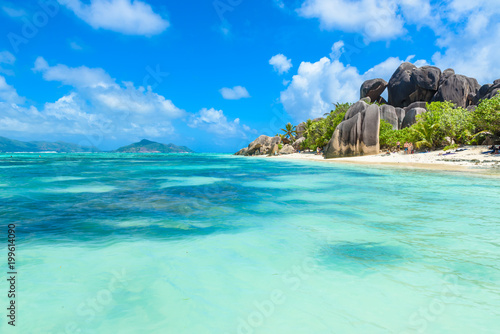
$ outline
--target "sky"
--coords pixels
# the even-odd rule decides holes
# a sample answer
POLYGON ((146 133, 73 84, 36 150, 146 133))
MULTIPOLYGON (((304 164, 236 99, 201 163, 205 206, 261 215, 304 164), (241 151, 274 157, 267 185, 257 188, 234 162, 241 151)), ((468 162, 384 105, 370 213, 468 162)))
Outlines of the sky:
POLYGON ((95 146, 103 150, 110 150, 144 139, 187 146, 198 152, 236 152, 261 134, 274 135, 288 122, 296 124, 309 118, 319 117, 331 110, 334 102, 355 102, 359 97, 359 88, 364 80, 379 78, 387 80, 402 62, 409 61, 419 66, 428 65, 454 69, 458 73, 477 78, 481 85, 500 78, 499 54, 500 46, 500 1, 470 0, 219 0, 66 0, 14 1, 0 0, 0 136, 26 141, 36 140, 63 141, 95 146))

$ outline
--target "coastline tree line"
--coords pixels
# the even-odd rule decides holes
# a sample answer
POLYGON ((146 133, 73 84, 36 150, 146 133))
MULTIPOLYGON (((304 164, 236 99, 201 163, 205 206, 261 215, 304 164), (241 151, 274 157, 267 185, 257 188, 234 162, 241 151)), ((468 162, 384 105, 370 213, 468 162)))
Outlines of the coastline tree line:
MULTIPOLYGON (((411 126, 398 130, 394 130, 391 124, 381 118, 380 125, 380 149, 395 149, 398 142, 402 143, 407 142, 414 143, 417 149, 434 149, 442 147, 446 150, 455 148, 461 145, 472 144, 481 144, 487 136, 500 136, 500 92, 490 99, 483 99, 475 109, 471 110, 456 106, 451 102, 437 102, 427 103, 427 112, 416 116, 416 123, 411 126)), ((301 150, 315 150, 319 147, 324 148, 332 137, 336 128, 343 120, 347 111, 351 105, 350 103, 336 103, 335 108, 330 113, 324 114, 325 118, 314 121, 310 119, 303 123, 303 129, 298 134, 305 138, 300 145, 301 150)), ((295 141, 298 131, 292 124, 288 123, 279 136, 283 138, 288 138, 291 142, 295 141)))

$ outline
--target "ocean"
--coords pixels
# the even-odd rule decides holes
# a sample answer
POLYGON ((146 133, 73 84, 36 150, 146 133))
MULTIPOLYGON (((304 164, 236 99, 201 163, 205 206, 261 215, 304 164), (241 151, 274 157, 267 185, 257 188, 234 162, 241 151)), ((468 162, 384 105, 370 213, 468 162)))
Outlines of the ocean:
POLYGON ((9 282, 4 278, 0 283, 2 317, 0 333, 218 333, 287 333, 500 333, 500 187, 497 179, 458 173, 276 160, 216 154, 99 154, 26 154, 0 155, 0 198, 2 277, 6 276, 8 224, 14 224, 16 236, 16 329, 7 324, 9 282))

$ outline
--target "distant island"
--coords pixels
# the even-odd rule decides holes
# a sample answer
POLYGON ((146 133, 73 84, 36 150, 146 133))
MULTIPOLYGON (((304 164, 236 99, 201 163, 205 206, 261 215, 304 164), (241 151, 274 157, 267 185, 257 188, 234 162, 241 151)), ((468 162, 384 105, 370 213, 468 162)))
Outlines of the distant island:
POLYGON ((119 148, 113 152, 120 153, 195 153, 191 149, 185 146, 179 146, 172 144, 162 144, 144 139, 139 142, 126 146, 119 148))
POLYGON ((50 142, 40 141, 26 142, 9 139, 4 137, 0 137, 0 153, 12 153, 16 152, 23 153, 30 152, 37 153, 46 152, 69 153, 80 153, 99 152, 99 148, 82 146, 75 144, 58 141, 59 142, 50 142))

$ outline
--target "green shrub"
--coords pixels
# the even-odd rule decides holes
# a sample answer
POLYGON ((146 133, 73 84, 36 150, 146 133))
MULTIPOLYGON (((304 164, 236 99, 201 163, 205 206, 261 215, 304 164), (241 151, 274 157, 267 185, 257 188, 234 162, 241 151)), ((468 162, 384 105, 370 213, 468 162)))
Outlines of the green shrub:
POLYGON ((488 100, 484 100, 480 102, 480 103, 473 113, 473 122, 477 129, 477 132, 486 131, 496 135, 500 135, 500 91, 492 98, 488 100))
POLYGON ((443 148, 443 151, 454 150, 452 149, 456 149, 460 146, 457 144, 451 144, 453 145, 449 145, 443 148))
POLYGON ((393 130, 392 125, 381 118, 380 131, 380 135, 379 139, 381 148, 389 148, 389 149, 397 147, 397 142, 401 142, 400 143, 401 148, 405 142, 414 142, 414 134, 411 130, 411 128, 406 128, 399 130, 393 130))
POLYGON ((303 135, 306 139, 302 145, 303 149, 315 150, 319 147, 324 147, 329 141, 331 139, 336 128, 343 120, 347 111, 352 104, 347 103, 337 103, 334 110, 327 114, 326 113, 324 119, 314 122, 308 120, 305 124, 305 130, 303 135))

